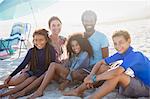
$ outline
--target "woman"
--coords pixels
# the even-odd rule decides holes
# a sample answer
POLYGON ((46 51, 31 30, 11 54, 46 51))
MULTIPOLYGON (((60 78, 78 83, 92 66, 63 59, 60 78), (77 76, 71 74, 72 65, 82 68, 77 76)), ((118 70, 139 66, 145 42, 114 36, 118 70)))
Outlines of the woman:
POLYGON ((49 25, 50 31, 51 29, 51 34, 49 36, 50 40, 51 38, 51 43, 54 47, 57 53, 56 55, 57 59, 56 61, 59 63, 61 63, 61 60, 62 62, 64 55, 65 57, 64 52, 64 46, 66 39, 65 37, 61 36, 60 35, 61 30, 62 26, 62 22, 61 21, 58 17, 54 16, 52 17, 51 17, 48 23, 49 25))

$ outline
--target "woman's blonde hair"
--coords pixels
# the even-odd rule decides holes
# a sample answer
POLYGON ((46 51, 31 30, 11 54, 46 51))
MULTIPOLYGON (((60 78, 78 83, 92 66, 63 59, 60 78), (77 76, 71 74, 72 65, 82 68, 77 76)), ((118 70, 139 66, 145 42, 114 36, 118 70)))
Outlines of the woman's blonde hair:
POLYGON ((115 31, 112 36, 112 40, 114 37, 122 36, 126 39, 124 40, 129 40, 131 38, 129 33, 127 32, 129 31, 122 30, 118 30, 120 31, 115 31))

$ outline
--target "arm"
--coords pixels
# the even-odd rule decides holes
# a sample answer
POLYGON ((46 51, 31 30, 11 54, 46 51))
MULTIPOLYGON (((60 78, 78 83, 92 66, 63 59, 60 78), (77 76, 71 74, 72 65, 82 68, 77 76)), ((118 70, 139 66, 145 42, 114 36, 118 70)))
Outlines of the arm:
POLYGON ((100 41, 100 45, 101 43, 100 47, 101 46, 102 58, 105 58, 109 56, 109 52, 108 45, 109 47, 109 42, 106 36, 107 35, 102 34, 100 38, 101 38, 100 41))
POLYGON ((93 68, 90 74, 91 75, 96 74, 99 69, 100 69, 101 65, 104 65, 102 64, 106 65, 121 59, 123 58, 117 53, 115 53, 115 54, 102 60, 101 61, 96 63, 93 68))
POLYGON ((25 58, 21 64, 7 77, 4 82, 4 84, 8 84, 8 83, 12 77, 22 70, 24 67, 25 69, 25 67, 28 63, 30 59, 29 56, 30 58, 31 51, 29 50, 25 58))
POLYGON ((23 69, 22 68, 21 73, 25 73, 26 71, 30 70, 30 66, 28 65, 23 69))
POLYGON ((124 68, 120 66, 120 67, 117 68, 110 71, 107 71, 99 75, 97 75, 96 80, 97 81, 106 80, 111 79, 123 73, 125 70, 124 68))
MULTIPOLYGON (((141 60, 142 60, 143 56, 141 53, 137 52, 130 52, 130 54, 128 56, 124 57, 123 63, 121 64, 122 65, 117 68, 109 71, 107 71, 97 76, 96 79, 97 81, 110 79, 119 75, 124 72, 125 72, 126 69, 133 66, 138 66, 136 65, 140 64, 141 60)), ((111 60, 107 58, 107 60, 106 58, 107 62, 111 62, 111 60)), ((111 57, 111 58, 115 59, 112 57, 111 57)), ((117 55, 116 53, 115 55, 117 55)))
POLYGON ((100 60, 102 61, 96 63, 92 69, 91 73, 88 75, 93 75, 97 73, 101 66, 101 65, 106 64, 104 60, 100 60))
POLYGON ((31 58, 31 50, 29 50, 23 61, 13 72, 13 73, 10 74, 11 78, 12 77, 22 70, 22 69, 26 68, 25 67, 29 62, 31 58))
POLYGON ((101 61, 97 63, 96 64, 93 68, 90 74, 84 79, 84 84, 85 82, 88 88, 93 87, 93 86, 92 82, 93 84, 92 77, 94 74, 95 76, 100 69, 101 67, 101 65, 106 64, 104 60, 101 61))
POLYGON ((86 81, 86 83, 90 81, 92 83, 93 83, 92 80, 92 76, 97 74, 97 73, 101 68, 100 69, 101 65, 106 65, 118 60, 119 59, 121 59, 120 55, 117 53, 113 55, 109 57, 108 57, 101 61, 96 64, 93 68, 91 72, 84 80, 85 83, 86 81))
MULTIPOLYGON (((107 71, 101 74, 97 75, 95 81, 96 79, 96 83, 98 81, 111 79, 123 73, 125 70, 124 68, 120 66, 120 67, 117 68, 110 71, 107 71)), ((84 80, 84 82, 86 85, 94 83, 92 77, 89 78, 84 80)))
POLYGON ((109 56, 109 51, 108 47, 104 47, 106 48, 101 48, 102 52, 102 58, 105 58, 109 56))

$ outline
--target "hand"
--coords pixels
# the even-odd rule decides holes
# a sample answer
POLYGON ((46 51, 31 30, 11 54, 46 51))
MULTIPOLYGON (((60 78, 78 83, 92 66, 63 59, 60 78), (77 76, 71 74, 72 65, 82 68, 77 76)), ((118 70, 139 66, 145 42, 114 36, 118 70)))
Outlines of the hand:
POLYGON ((100 66, 104 64, 106 64, 104 60, 99 61, 97 64, 101 65, 100 66))
POLYGON ((21 72, 21 73, 25 73, 27 70, 28 72, 28 68, 24 68, 26 69, 22 69, 21 72))
POLYGON ((91 79, 92 75, 87 75, 89 76, 85 77, 84 82, 85 83, 86 83, 91 79))
POLYGON ((87 84, 91 83, 92 85, 93 82, 91 77, 86 78, 84 79, 84 83, 87 84))
POLYGON ((90 88, 94 88, 93 84, 91 83, 87 83, 86 85, 88 89, 90 88))
POLYGON ((9 77, 5 79, 4 84, 7 85, 8 85, 9 80, 10 82, 11 76, 7 76, 9 77))
POLYGON ((86 83, 87 88, 93 88, 93 86, 92 75, 88 75, 84 80, 85 85, 86 83))
POLYGON ((96 76, 97 75, 88 75, 84 80, 85 85, 86 83, 87 88, 94 88, 93 85, 96 81, 95 82, 96 78, 95 80, 96 76), (93 82, 93 80, 94 80, 94 81, 93 82))

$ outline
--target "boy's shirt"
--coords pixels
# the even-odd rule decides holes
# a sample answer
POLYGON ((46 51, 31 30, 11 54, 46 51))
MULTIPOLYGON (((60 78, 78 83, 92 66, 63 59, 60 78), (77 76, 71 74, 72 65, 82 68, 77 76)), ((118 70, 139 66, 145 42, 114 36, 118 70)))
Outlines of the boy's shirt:
POLYGON ((93 56, 95 57, 91 57, 90 60, 90 66, 92 66, 98 62, 98 61, 102 60, 102 53, 101 48, 104 48, 109 46, 109 43, 107 38, 103 33, 96 31, 88 38, 88 39, 92 47, 93 51, 93 56))
POLYGON ((142 81, 143 81, 144 84, 149 86, 150 88, 150 60, 140 52, 135 51, 134 52, 132 47, 131 47, 129 47, 127 51, 124 54, 116 53, 113 55, 107 58, 105 58, 105 62, 108 64, 109 64, 118 60, 123 60, 123 63, 119 66, 121 66, 126 70, 128 69, 126 68, 131 68, 134 72, 135 77, 136 77, 142 81))

